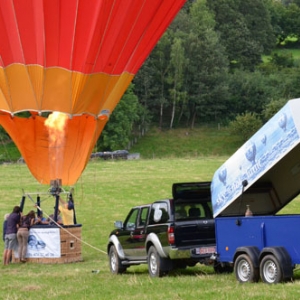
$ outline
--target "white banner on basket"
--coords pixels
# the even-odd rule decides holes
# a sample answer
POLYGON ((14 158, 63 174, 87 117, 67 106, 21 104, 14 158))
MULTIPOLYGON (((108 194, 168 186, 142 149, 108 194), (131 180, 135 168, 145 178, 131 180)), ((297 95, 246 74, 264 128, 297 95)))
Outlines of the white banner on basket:
POLYGON ((59 228, 48 228, 30 228, 29 234, 26 258, 57 258, 61 257, 60 236, 60 232, 59 228))

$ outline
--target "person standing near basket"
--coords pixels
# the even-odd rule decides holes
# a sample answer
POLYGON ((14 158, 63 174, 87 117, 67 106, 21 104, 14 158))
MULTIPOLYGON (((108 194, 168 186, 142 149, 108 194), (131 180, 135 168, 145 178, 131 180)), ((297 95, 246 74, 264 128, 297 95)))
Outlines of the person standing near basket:
POLYGON ((30 227, 34 224, 35 220, 35 213, 32 209, 27 215, 21 217, 20 226, 17 233, 17 238, 19 246, 18 251, 20 262, 26 262, 27 244, 28 243, 29 231, 30 227))
POLYGON ((72 195, 70 194, 67 202, 65 201, 60 197, 59 198, 60 203, 59 206, 59 210, 61 211, 62 215, 63 226, 64 225, 74 225, 74 201, 72 195))
POLYGON ((18 227, 20 222, 21 214, 21 209, 19 206, 15 206, 12 212, 7 219, 6 227, 5 232, 5 238, 4 236, 5 242, 5 249, 3 255, 3 263, 4 265, 8 265, 10 263, 12 255, 12 250, 16 248, 17 242, 17 235, 18 227))

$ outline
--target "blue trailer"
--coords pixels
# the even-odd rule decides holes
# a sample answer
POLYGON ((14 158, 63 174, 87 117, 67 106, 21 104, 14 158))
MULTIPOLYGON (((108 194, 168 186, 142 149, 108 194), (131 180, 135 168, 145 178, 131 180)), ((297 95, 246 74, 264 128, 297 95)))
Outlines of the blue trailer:
POLYGON ((255 282, 260 279, 268 284, 291 280, 296 263, 300 264, 300 214, 284 215, 277 214, 280 210, 297 197, 300 192, 300 99, 295 99, 290 101, 215 172, 211 185, 213 210, 215 219, 216 241, 217 252, 216 259, 220 264, 233 266, 236 277, 240 282, 255 282))

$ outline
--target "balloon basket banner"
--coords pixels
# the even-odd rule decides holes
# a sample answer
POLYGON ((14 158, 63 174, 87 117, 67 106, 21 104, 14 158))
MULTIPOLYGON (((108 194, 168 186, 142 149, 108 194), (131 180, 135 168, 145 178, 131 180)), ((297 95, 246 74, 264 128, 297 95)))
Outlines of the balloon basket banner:
MULTIPOLYGON (((29 239, 28 244, 28 248, 26 258, 26 262, 31 263, 54 264, 79 262, 83 261, 82 257, 81 248, 81 224, 76 224, 78 225, 64 227, 64 229, 60 228, 50 228, 47 226, 39 226, 38 228, 34 227, 30 230, 30 237, 37 236, 38 242, 35 247, 33 244, 32 239, 29 239), (49 236, 49 233, 53 235, 51 237, 48 241, 46 236, 49 236), (42 240, 38 240, 39 237, 42 240)), ((13 252, 12 263, 19 263, 18 253, 17 250, 13 252)))

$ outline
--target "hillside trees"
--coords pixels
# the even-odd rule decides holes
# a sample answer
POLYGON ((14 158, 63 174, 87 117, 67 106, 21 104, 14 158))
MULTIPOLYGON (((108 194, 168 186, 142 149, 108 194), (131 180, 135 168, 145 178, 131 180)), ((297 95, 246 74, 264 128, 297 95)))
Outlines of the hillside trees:
POLYGON ((117 106, 111 115, 109 121, 106 125, 97 144, 97 148, 100 150, 115 150, 120 149, 127 148, 129 142, 131 137, 131 133, 133 129, 134 123, 139 121, 139 120, 144 117, 138 114, 144 111, 140 109, 140 105, 137 98, 133 92, 133 85, 130 85, 126 92, 117 106))
POLYGON ((155 48, 152 52, 139 71, 134 80, 135 88, 135 93, 138 97, 139 101, 147 110, 151 111, 151 115, 155 116, 155 120, 158 120, 158 127, 162 129, 165 108, 170 106, 168 99, 167 100, 168 95, 169 85, 167 81, 168 73, 170 66, 170 56, 172 39, 171 36, 171 31, 167 31, 162 37, 155 48))
POLYGON ((286 37, 290 36, 299 39, 300 35, 300 8, 297 4, 293 3, 289 4, 284 11, 284 15, 282 19, 280 20, 284 21, 281 23, 283 31, 284 32, 286 37))
POLYGON ((261 62, 261 55, 269 53, 274 46, 275 40, 271 24, 271 20, 264 0, 211 0, 207 2, 209 7, 215 13, 216 29, 221 33, 221 41, 225 48, 231 64, 231 68, 242 68, 254 71, 255 66, 261 62))
POLYGON ((226 105, 225 105, 228 95, 227 81, 228 61, 223 47, 220 42, 218 33, 214 30, 215 22, 212 14, 208 9, 206 5, 206 1, 198 1, 191 7, 190 18, 190 29, 186 44, 186 52, 189 58, 189 63, 185 74, 186 80, 186 84, 189 112, 191 119, 190 126, 193 128, 197 120, 209 122, 213 121, 224 112, 226 105))
POLYGON ((183 70, 186 60, 184 54, 184 49, 182 45, 182 40, 179 38, 175 38, 172 45, 171 52, 170 66, 170 70, 168 78, 169 83, 171 86, 170 91, 170 95, 172 99, 172 109, 170 127, 172 129, 175 116, 176 103, 183 101, 185 97, 185 92, 182 91, 183 79, 183 70))
POLYGON ((284 33, 283 25, 283 21, 285 8, 280 1, 273 0, 269 0, 267 4, 271 19, 271 24, 273 28, 274 33, 277 39, 277 45, 281 44, 286 38, 287 37, 285 31, 284 33))
POLYGON ((275 35, 278 41, 284 40, 288 34, 295 37, 299 31, 297 15, 299 7, 297 1, 257 0, 189 0, 183 8, 151 53, 134 79, 134 88, 133 93, 137 96, 139 104, 138 118, 134 121, 133 128, 147 128, 150 118, 159 128, 181 126, 187 126, 192 128, 197 124, 215 122, 227 124, 237 116, 247 113, 254 113, 260 117, 268 103, 281 99, 288 99, 299 97, 300 93, 299 80, 299 69, 290 54, 279 54, 273 53, 269 61, 262 62, 262 54, 269 54, 271 50, 275 49, 275 35), (292 17, 293 22, 286 19, 292 17))
MULTIPOLYGON (((293 44, 299 45, 300 29, 300 20, 299 16, 300 12, 300 1, 298 0, 285 1, 269 0, 268 3, 268 9, 270 13, 271 19, 271 23, 273 27, 276 34, 277 40, 277 45, 287 44, 286 43, 287 38, 294 37, 299 41, 294 41, 293 44)), ((289 47, 291 43, 288 43, 289 47)))
POLYGON ((236 115, 245 113, 246 112, 252 112, 260 115, 265 105, 272 96, 270 95, 271 91, 268 88, 266 77, 259 71, 251 72, 241 70, 237 70, 229 76, 229 80, 230 100, 227 106, 227 117, 230 119, 234 118, 236 115))
MULTIPOLYGON (((151 79, 157 78, 156 86, 160 86, 159 91, 152 86, 149 93, 153 96, 150 101, 152 106, 158 103, 157 99, 164 99, 160 102, 159 117, 159 126, 161 126, 163 117, 168 118, 171 129, 176 119, 176 124, 183 120, 193 128, 197 120, 206 121, 210 121, 223 112, 225 108, 225 102, 227 98, 227 87, 226 78, 228 62, 224 52, 224 48, 220 43, 218 34, 214 29, 215 24, 213 15, 208 9, 206 5, 206 1, 202 0, 194 3, 190 7, 189 13, 185 10, 180 12, 179 19, 175 20, 170 29, 170 32, 166 34, 153 51, 149 57, 150 67, 148 63, 141 68, 134 81, 136 85, 143 81, 145 74, 144 69, 151 68, 151 79), (165 116, 162 114, 163 108, 169 108, 169 113, 165 116), (169 64, 163 61, 170 52, 169 64)), ((137 89, 136 91, 139 98, 143 98, 142 89, 137 89)), ((158 119, 156 114, 153 119, 158 119)))
POLYGON ((262 54, 270 54, 274 47, 276 43, 276 39, 273 28, 271 24, 271 17, 269 11, 268 12, 267 0, 244 0, 239 2, 239 6, 238 10, 244 17, 245 23, 251 34, 251 38, 259 44, 262 49, 262 54))

